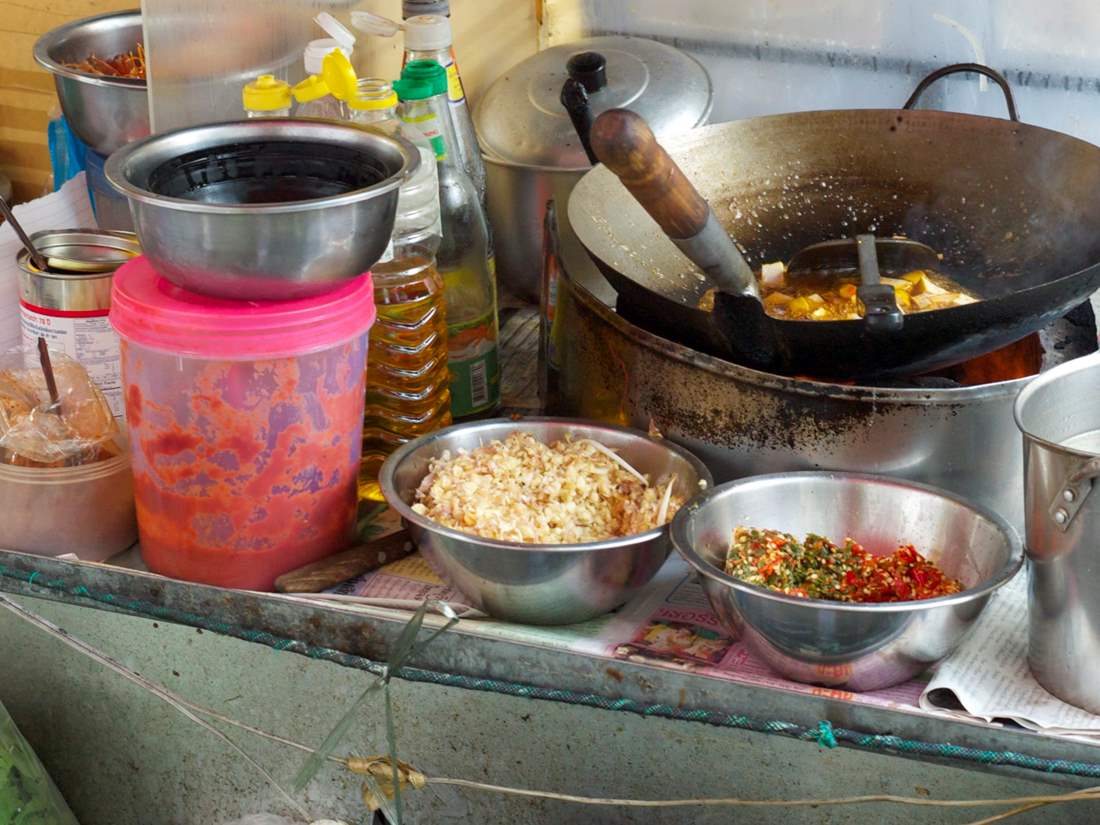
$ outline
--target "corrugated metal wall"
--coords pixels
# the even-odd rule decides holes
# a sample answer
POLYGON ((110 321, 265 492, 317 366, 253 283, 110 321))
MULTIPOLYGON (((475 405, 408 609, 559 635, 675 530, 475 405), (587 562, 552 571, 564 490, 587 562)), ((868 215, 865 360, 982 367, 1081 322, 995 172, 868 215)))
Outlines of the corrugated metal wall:
MULTIPOLYGON (((1015 90, 1022 119, 1100 143, 1100 13, 1094 0, 942 0, 926 4, 895 0, 654 0, 546 0, 547 36, 555 44, 586 35, 616 32, 649 36, 679 46, 700 58, 715 78, 717 93, 713 121, 789 111, 857 107, 900 107, 922 75, 944 64, 978 60, 1004 72, 1015 90)), ((995 87, 966 78, 946 81, 927 101, 927 105, 1003 117, 1004 105, 995 87)))

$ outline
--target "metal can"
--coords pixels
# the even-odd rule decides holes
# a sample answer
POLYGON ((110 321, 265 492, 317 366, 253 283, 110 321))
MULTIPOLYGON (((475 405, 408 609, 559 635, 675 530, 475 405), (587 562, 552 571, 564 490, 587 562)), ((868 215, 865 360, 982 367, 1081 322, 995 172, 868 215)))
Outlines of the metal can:
POLYGON ((64 352, 82 364, 106 398, 114 414, 121 417, 124 409, 118 337, 108 321, 113 273, 122 265, 141 253, 137 237, 133 233, 93 229, 42 230, 31 235, 31 240, 42 255, 61 265, 42 271, 36 268, 25 249, 18 252, 17 263, 21 269, 20 312, 24 350, 30 359, 35 359, 37 337, 45 338, 51 349, 64 352), (79 271, 78 266, 94 266, 96 271, 79 271), (72 268, 64 268, 64 262, 72 262, 72 268))

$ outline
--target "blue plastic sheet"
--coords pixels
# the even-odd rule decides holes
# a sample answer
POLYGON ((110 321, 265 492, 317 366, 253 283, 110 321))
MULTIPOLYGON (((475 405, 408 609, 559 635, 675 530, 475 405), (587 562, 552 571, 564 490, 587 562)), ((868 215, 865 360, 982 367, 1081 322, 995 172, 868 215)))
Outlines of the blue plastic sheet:
POLYGON ((85 169, 85 159, 86 147, 72 131, 63 115, 50 120, 48 127, 48 144, 53 175, 54 191, 59 190, 62 185, 85 169))

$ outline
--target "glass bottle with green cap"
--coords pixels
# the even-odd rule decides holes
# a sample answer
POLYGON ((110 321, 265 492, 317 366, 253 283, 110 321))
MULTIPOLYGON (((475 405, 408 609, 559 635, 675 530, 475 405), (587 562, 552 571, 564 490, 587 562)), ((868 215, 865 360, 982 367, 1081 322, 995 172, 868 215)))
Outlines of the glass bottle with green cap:
POLYGON ((456 147, 456 138, 447 110, 447 78, 443 67, 431 60, 408 64, 394 87, 402 103, 398 109, 402 119, 420 129, 435 148, 439 177, 442 238, 437 255, 437 268, 443 279, 447 313, 448 339, 448 361, 451 377, 452 414, 456 419, 493 412, 500 404, 500 371, 496 287, 491 265, 488 227, 476 187, 461 163, 456 147))

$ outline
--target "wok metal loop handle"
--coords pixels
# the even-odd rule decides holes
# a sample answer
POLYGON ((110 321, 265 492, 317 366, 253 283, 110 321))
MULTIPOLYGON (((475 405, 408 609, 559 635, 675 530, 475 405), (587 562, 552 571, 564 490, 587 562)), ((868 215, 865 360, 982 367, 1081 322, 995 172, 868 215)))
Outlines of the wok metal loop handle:
POLYGON ((921 96, 928 87, 938 80, 949 75, 966 72, 981 74, 994 81, 1001 89, 1005 98, 1009 119, 1013 122, 1020 122, 1014 98, 1007 80, 1001 73, 985 65, 974 63, 961 63, 947 66, 934 71, 921 80, 902 108, 906 110, 913 109, 921 96))
POLYGON ((1049 509, 1049 514, 1057 528, 1063 532, 1067 531, 1093 489, 1095 479, 1100 476, 1100 456, 1090 460, 1081 465, 1066 478, 1049 509))

